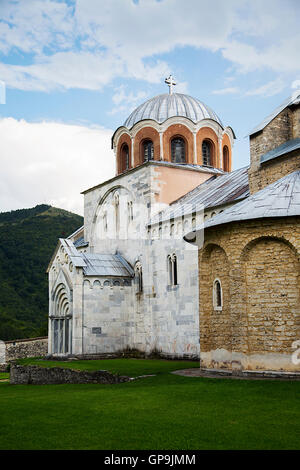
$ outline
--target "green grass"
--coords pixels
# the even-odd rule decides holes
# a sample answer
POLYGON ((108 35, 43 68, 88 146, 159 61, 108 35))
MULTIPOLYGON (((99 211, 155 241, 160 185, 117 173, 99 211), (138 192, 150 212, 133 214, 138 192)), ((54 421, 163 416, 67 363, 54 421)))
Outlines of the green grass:
MULTIPOLYGON (((0 406, 1 414, 0 449, 85 449, 128 450, 149 449, 153 450, 238 449, 299 449, 300 397, 300 382, 195 378, 172 375, 169 371, 198 365, 190 362, 123 359, 124 360, 77 361, 68 365, 75 368, 98 368, 133 376, 148 374, 157 375, 118 385, 87 385, 13 386, 4 382, 0 383, 0 406)), ((45 361, 26 361, 48 365, 45 361)), ((51 365, 67 365, 60 362, 51 365)))
POLYGON ((114 374, 125 375, 132 377, 151 374, 159 374, 186 368, 199 367, 199 363, 195 361, 176 361, 147 359, 125 359, 91 360, 79 360, 63 362, 65 361, 50 361, 42 360, 39 358, 30 358, 18 360, 18 364, 27 365, 36 365, 44 367, 57 367, 70 368, 80 370, 106 370, 114 374))
POLYGON ((9 377, 9 373, 4 372, 0 372, 0 380, 8 379, 9 377))

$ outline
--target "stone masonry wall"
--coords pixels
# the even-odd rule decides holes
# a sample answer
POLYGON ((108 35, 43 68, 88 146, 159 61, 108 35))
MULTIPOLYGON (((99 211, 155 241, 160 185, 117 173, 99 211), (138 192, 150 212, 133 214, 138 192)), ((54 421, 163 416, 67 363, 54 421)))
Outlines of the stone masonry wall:
POLYGON ((113 375, 104 370, 94 371, 83 371, 57 367, 53 368, 49 368, 34 366, 24 366, 13 364, 12 363, 10 371, 10 384, 16 385, 21 384, 32 384, 36 385, 53 384, 69 384, 90 383, 113 384, 130 381, 130 377, 113 375))
POLYGON ((204 248, 199 251, 199 265, 200 353, 202 368, 227 368, 231 369, 300 371, 300 366, 293 362, 294 342, 300 339, 300 289, 299 282, 300 230, 300 217, 260 220, 229 224, 220 228, 207 229, 204 248), (220 279, 223 291, 223 311, 215 312, 212 305, 213 283, 214 275, 220 279), (221 261, 224 265, 223 273, 218 271, 218 265, 221 261), (228 261, 228 271, 224 263, 225 254, 228 261))
POLYGON ((48 337, 41 337, 37 338, 25 339, 20 340, 8 341, 5 342, 6 348, 6 363, 16 359, 31 357, 35 357, 46 356, 48 349, 48 337))
POLYGON ((281 178, 286 175, 300 168, 300 149, 283 156, 267 162, 263 163, 259 169, 255 171, 249 170, 249 182, 252 194, 262 189, 268 185, 273 183, 281 178))
POLYGON ((299 155, 299 151, 283 157, 277 158, 268 162, 261 164, 260 161, 261 156, 288 141, 300 137, 300 106, 292 108, 287 108, 282 111, 260 132, 250 137, 250 148, 251 164, 249 170, 249 183, 251 195, 256 192, 291 172, 300 167, 299 155))

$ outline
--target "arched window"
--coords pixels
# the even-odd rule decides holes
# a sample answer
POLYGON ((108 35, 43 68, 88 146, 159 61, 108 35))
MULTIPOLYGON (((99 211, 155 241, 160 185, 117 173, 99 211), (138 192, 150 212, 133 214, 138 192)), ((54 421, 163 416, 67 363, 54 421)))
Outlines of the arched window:
POLYGON ((204 166, 212 166, 212 145, 210 141, 204 140, 202 144, 202 161, 204 166))
POLYGON ((154 159, 154 151, 153 142, 150 140, 145 140, 143 143, 143 161, 146 162, 154 159))
POLYGON ((170 230, 170 237, 173 238, 174 236, 175 227, 174 222, 172 225, 171 223, 170 230))
POLYGON ((125 171, 129 169, 129 148, 127 144, 124 144, 121 149, 121 171, 125 171))
POLYGON ((179 137, 176 137, 172 139, 171 144, 171 161, 175 163, 184 163, 186 160, 186 155, 185 142, 183 138, 179 137))
POLYGON ((133 205, 132 201, 130 201, 127 203, 128 215, 128 225, 133 219, 133 205))
POLYGON ((168 255, 167 259, 168 265, 169 281, 169 285, 174 286, 178 285, 177 280, 177 257, 174 253, 170 255, 168 255))
POLYGON ((119 197, 119 193, 115 191, 114 195, 114 199, 115 217, 115 223, 116 237, 120 236, 119 235, 120 225, 120 209, 119 205, 120 205, 119 197))
POLYGON ((138 292, 139 294, 143 292, 143 279, 142 266, 140 262, 137 262, 135 265, 135 274, 137 290, 137 294, 138 292))
POLYGON ((222 294, 222 290, 221 283, 219 279, 217 279, 214 281, 213 288, 213 305, 215 310, 222 310, 223 303, 222 294))
POLYGON ((223 148, 223 169, 225 172, 229 172, 230 171, 229 164, 229 150, 227 146, 225 145, 223 148))
POLYGON ((107 214, 106 210, 103 214, 103 226, 104 232, 107 232, 108 226, 107 218, 107 214))

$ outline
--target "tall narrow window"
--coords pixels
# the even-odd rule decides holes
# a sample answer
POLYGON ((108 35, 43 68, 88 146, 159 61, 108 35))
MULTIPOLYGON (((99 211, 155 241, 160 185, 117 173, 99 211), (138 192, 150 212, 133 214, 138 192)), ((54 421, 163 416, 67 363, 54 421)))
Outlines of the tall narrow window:
POLYGON ((143 161, 146 162, 154 159, 154 151, 153 142, 150 140, 145 140, 143 143, 143 161))
POLYGON ((125 171, 129 169, 129 148, 127 144, 125 144, 122 146, 121 153, 121 171, 125 171))
POLYGON ((171 161, 174 163, 184 163, 186 160, 186 154, 185 143, 184 139, 180 137, 177 137, 172 139, 171 144, 171 161))
POLYGON ((177 257, 174 253, 170 255, 169 255, 167 259, 168 265, 169 281, 169 285, 174 286, 175 286, 178 284, 177 279, 177 257))
POLYGON ((222 310, 223 303, 222 294, 222 290, 221 283, 219 279, 217 279, 214 281, 213 288, 213 301, 214 309, 217 310, 222 310))
POLYGON ((227 146, 225 145, 223 148, 223 169, 225 172, 229 172, 229 150, 227 146))
POLYGON ((143 279, 142 266, 140 262, 137 262, 135 265, 135 275, 136 279, 137 293, 139 293, 139 294, 143 292, 143 279))
POLYGON ((119 237, 120 223, 120 215, 119 198, 119 194, 117 191, 114 195, 115 216, 115 225, 116 235, 117 239, 119 237))
POLYGON ((128 223, 130 223, 133 219, 133 205, 132 201, 130 201, 127 203, 128 213, 128 223))
POLYGON ((202 144, 202 157, 203 165, 206 166, 212 166, 212 145, 209 141, 205 140, 204 140, 202 144))
POLYGON ((104 232, 107 232, 108 227, 107 218, 107 214, 106 210, 103 214, 103 226, 104 232))

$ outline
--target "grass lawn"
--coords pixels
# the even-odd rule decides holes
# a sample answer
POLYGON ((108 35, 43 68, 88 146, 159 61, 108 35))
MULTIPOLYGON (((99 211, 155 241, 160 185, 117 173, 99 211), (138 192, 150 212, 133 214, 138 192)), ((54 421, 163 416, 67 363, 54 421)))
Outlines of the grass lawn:
POLYGON ((228 449, 300 449, 300 382, 268 380, 243 380, 182 377, 169 373, 173 370, 199 366, 193 362, 131 359, 93 361, 78 361, 69 363, 28 360, 21 362, 89 369, 104 369, 124 375, 137 376, 151 373, 157 375, 118 385, 52 385, 48 386, 26 385, 13 386, 5 382, 0 382, 0 449, 46 449, 165 450, 228 449))

